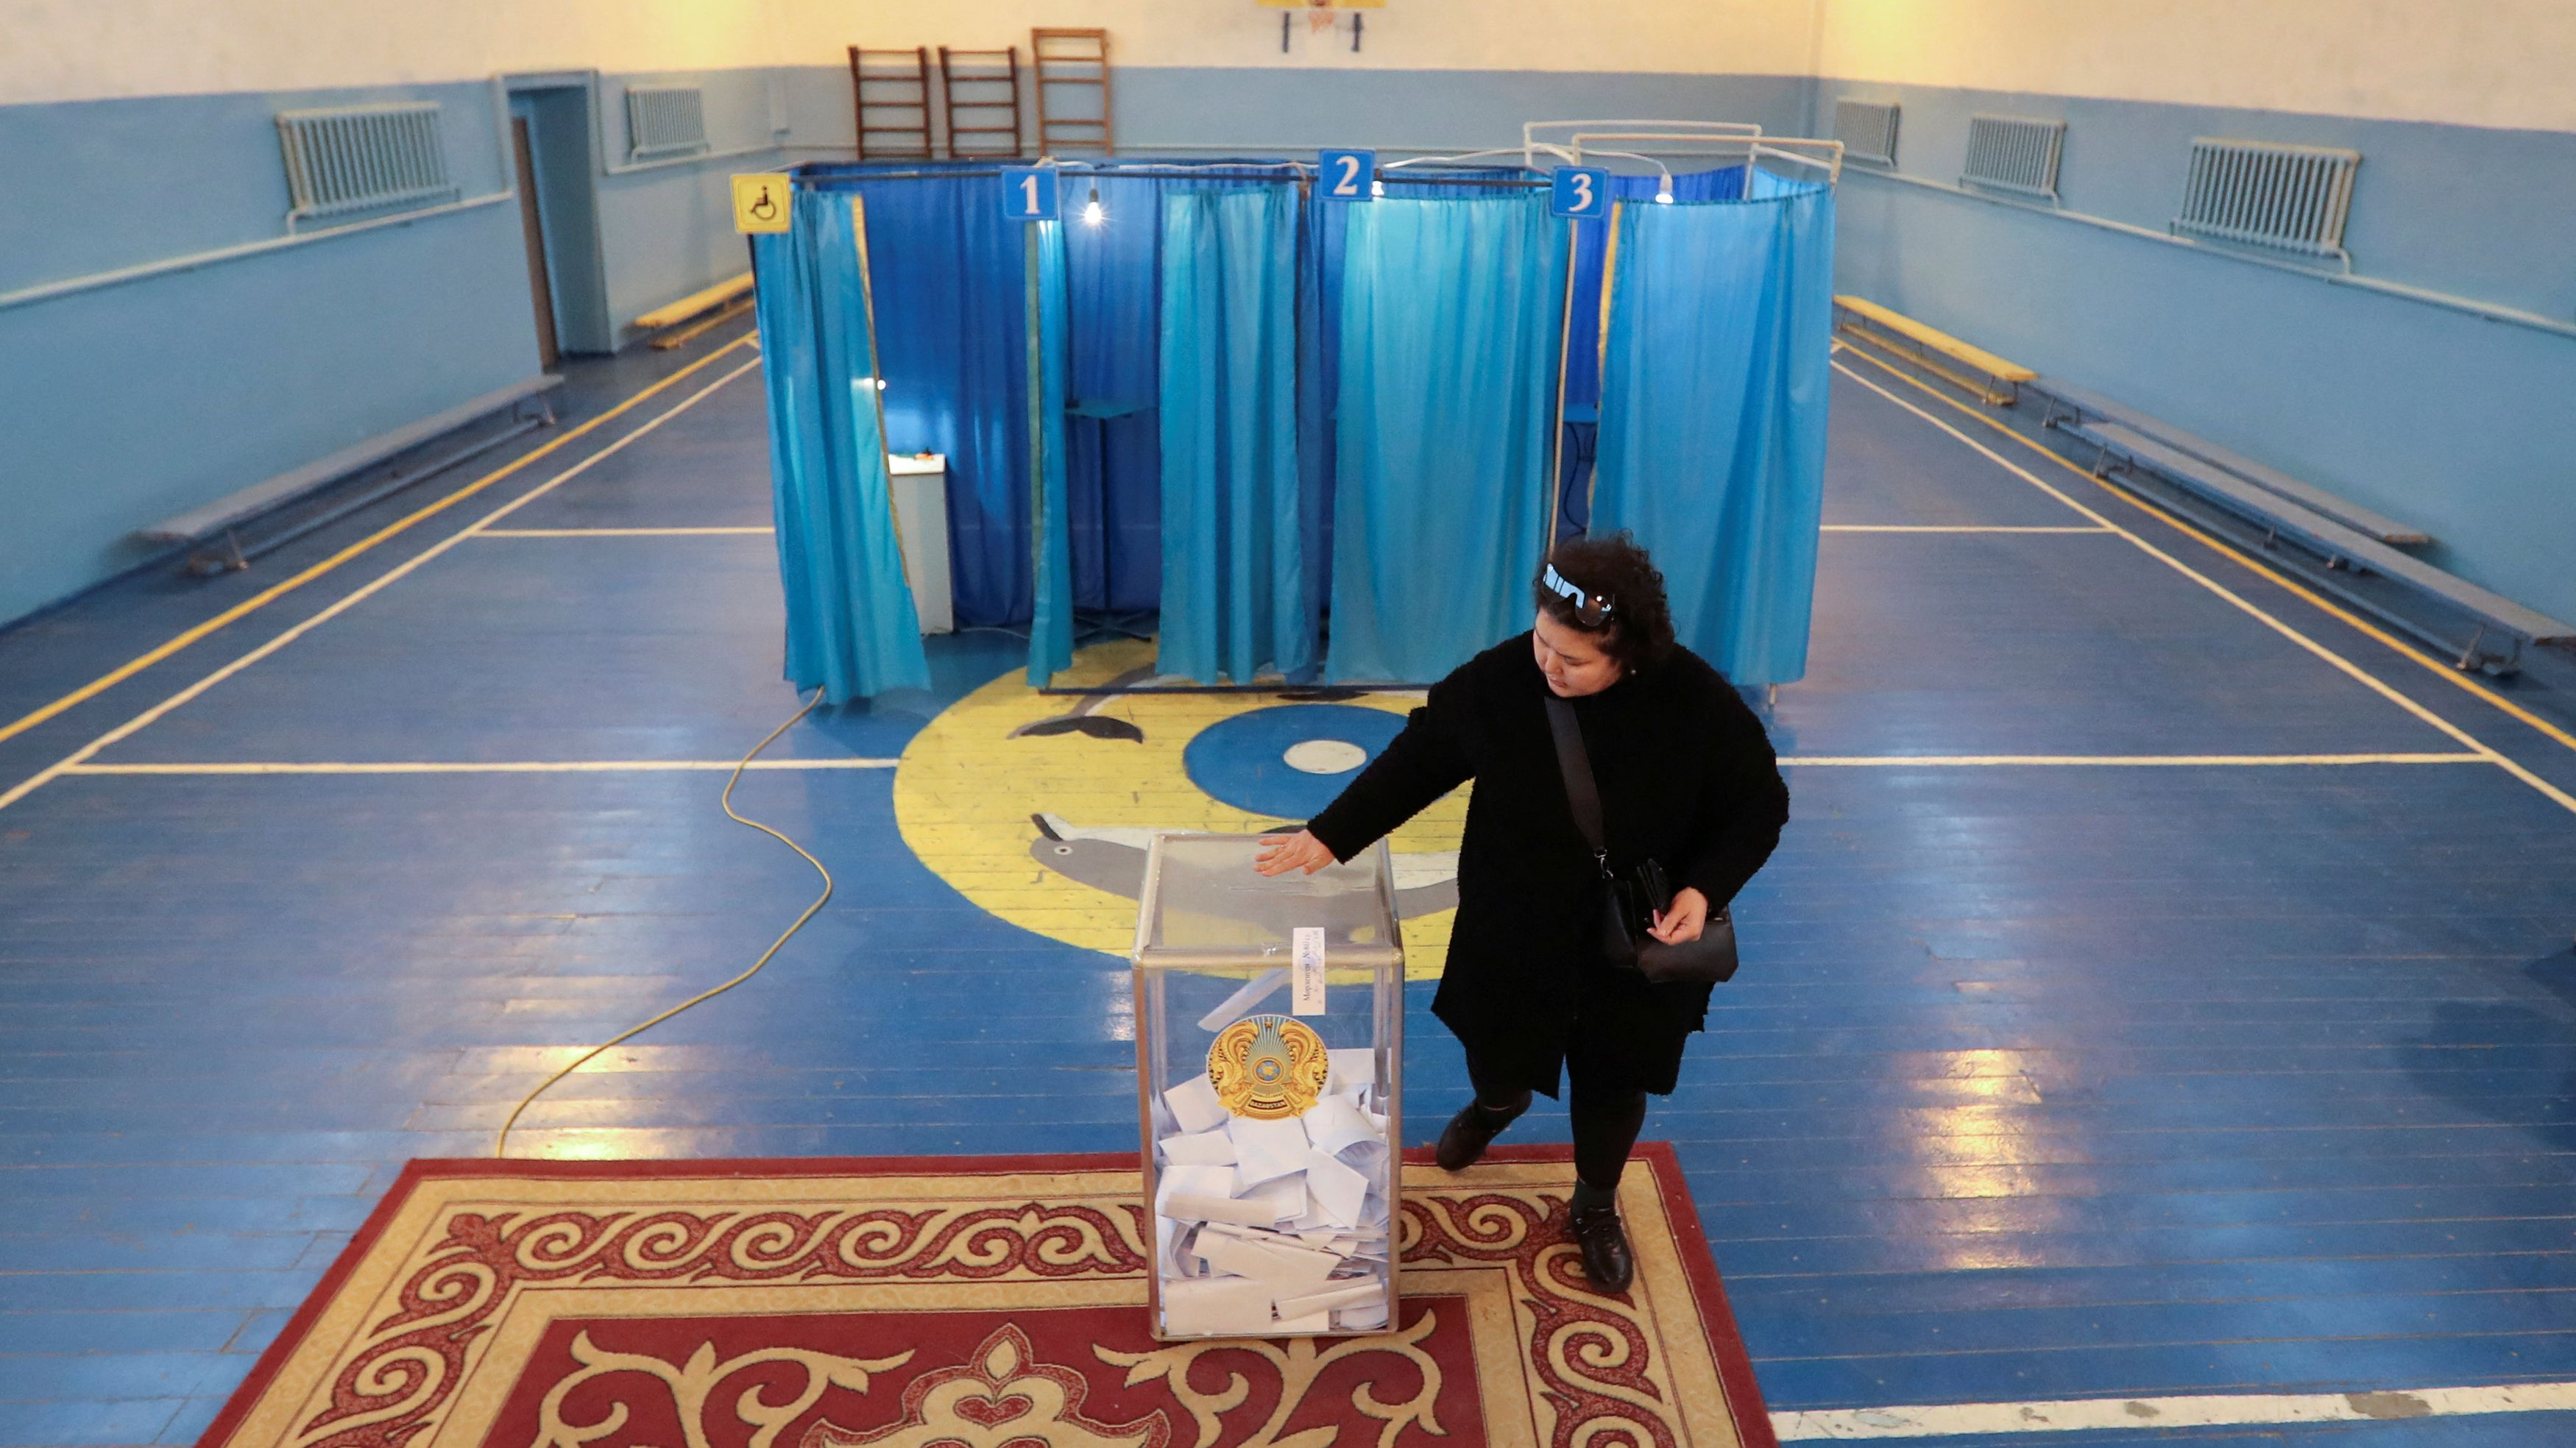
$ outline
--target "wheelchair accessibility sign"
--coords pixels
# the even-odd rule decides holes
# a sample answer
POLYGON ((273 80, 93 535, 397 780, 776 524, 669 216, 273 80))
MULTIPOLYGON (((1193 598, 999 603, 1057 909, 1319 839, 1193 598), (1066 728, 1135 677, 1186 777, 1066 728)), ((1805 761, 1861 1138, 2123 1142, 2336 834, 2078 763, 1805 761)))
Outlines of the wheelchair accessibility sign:
POLYGON ((788 231, 791 200, 791 179, 783 173, 734 174, 731 178, 736 230, 743 233, 782 233, 788 231))

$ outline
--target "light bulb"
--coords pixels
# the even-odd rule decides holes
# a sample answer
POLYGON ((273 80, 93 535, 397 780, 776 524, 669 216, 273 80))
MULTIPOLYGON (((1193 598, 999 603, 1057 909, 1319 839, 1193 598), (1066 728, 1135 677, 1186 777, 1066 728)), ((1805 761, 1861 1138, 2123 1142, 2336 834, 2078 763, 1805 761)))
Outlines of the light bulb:
POLYGON ((1659 190, 1654 199, 1659 204, 1669 205, 1674 204, 1675 198, 1668 186, 1659 190))
POLYGON ((1092 187, 1084 207, 1082 218, 1086 225, 1096 227, 1102 225, 1104 220, 1104 212, 1096 187, 1092 187))
POLYGON ((1372 180, 1371 187, 1371 194, 1373 198, 1382 198, 1386 193, 1384 184, 1382 180, 1372 180))

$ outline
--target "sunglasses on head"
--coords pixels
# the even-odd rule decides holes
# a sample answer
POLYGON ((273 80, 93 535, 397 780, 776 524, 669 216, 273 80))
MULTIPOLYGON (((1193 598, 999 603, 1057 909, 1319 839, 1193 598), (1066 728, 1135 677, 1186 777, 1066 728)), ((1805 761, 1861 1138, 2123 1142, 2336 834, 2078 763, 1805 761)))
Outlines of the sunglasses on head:
POLYGON ((1542 577, 1542 586, 1572 602, 1576 619, 1588 628, 1598 628, 1610 618, 1614 608, 1614 600, 1611 595, 1590 593, 1563 577, 1552 564, 1545 565, 1542 577))

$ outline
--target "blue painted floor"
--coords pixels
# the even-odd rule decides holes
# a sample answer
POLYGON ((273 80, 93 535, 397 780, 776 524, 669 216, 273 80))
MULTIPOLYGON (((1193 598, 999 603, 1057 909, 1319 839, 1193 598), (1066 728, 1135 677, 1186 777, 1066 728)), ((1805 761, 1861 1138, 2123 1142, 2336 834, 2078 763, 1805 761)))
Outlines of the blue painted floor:
MULTIPOLYGON (((2576 814, 2490 761, 2239 766, 1791 765, 1795 817, 1780 854, 1738 907, 1748 962, 1648 1133, 1676 1141, 1774 1408, 2225 1391, 2341 1391, 2576 1377, 2576 814)), ((586 774, 62 775, 0 813, 0 1446, 189 1442, 408 1157, 485 1152, 508 1105, 575 1049, 740 969, 812 895, 805 865, 717 813, 722 774, 668 770, 586 774)), ((1791 757, 2462 754, 2471 748, 2398 702, 2407 699, 2564 788, 2576 753, 2024 448, 2014 459, 2278 621, 2278 629, 2116 534, 1828 534, 1810 679, 1780 691, 1774 736, 1791 757)), ((598 1156, 1132 1149, 1134 1121, 1125 967, 989 916, 920 863, 896 832, 890 770, 753 773, 736 801, 809 844, 840 877, 839 897, 758 981, 612 1054, 528 1113, 519 1148, 598 1156)), ((469 539, 95 756, 95 764, 734 759, 796 705, 776 676, 780 616, 769 540, 736 536, 469 539)), ((506 528, 744 527, 769 517, 756 371, 503 520, 506 528)), ((2090 520, 1873 391, 1837 379, 1828 523, 2056 527, 2090 520)), ((14 717, 464 479, 444 480, 201 591, 138 576, 0 638, 0 717, 14 717)), ((0 790, 45 768, 665 410, 687 386, 0 750, 0 790)), ((949 702, 1019 665, 1007 638, 938 640, 938 689, 813 718, 778 744, 788 758, 890 757, 949 702)), ((2576 1442, 2576 1414, 2052 1438, 2050 1443, 2280 1443, 2298 1448, 2484 1448, 2576 1442)), ((1427 1140, 1465 1087, 1422 985, 1412 1001, 1409 1125, 1427 1140)), ((731 336, 687 354, 585 370, 575 420, 731 336)), ((1537 1112, 1515 1134, 1561 1139, 1562 1120, 1537 1112)))

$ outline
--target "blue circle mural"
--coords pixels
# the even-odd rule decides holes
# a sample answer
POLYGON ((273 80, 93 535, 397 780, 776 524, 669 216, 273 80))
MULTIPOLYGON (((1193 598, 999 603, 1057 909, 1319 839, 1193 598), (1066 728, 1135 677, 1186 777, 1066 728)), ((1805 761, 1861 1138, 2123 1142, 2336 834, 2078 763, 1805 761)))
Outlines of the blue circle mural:
POLYGON ((1330 803, 1366 763, 1374 759, 1403 727, 1405 717, 1382 710, 1335 704, 1293 704, 1255 710, 1212 723, 1187 743, 1183 763, 1190 780, 1215 799, 1248 812, 1286 820, 1305 820, 1330 803))

